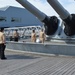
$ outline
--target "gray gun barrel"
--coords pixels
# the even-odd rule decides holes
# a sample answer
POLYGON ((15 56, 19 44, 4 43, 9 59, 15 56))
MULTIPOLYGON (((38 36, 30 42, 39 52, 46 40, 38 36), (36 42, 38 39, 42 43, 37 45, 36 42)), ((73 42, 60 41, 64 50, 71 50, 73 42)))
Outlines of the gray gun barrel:
POLYGON ((58 14, 63 21, 64 21, 64 25, 65 25, 64 31, 67 36, 71 36, 75 35, 75 14, 71 14, 65 9, 64 8, 58 1, 59 0, 47 0, 48 2, 58 14))
POLYGON ((58 27, 58 18, 55 16, 49 17, 45 14, 39 10, 34 6, 26 0, 15 0, 18 2, 29 11, 34 15, 42 22, 44 22, 45 26, 45 31, 47 35, 52 35, 57 31, 58 27), (52 22, 54 23, 51 23, 52 22))

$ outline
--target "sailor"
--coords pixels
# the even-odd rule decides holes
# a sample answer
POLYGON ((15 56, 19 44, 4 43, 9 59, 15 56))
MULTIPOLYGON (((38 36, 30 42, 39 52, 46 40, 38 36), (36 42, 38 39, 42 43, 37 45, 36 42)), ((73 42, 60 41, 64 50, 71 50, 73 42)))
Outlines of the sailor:
POLYGON ((45 39, 45 34, 43 29, 41 29, 39 36, 40 42, 43 43, 44 43, 45 39))
POLYGON ((19 38, 19 34, 17 30, 15 30, 13 34, 13 38, 15 42, 18 42, 19 38))
POLYGON ((36 35, 35 30, 32 30, 31 36, 31 40, 32 42, 36 42, 36 35))
POLYGON ((4 28, 0 28, 0 58, 2 59, 6 59, 4 51, 5 51, 5 46, 6 48, 5 41, 5 36, 3 30, 4 32, 4 28))

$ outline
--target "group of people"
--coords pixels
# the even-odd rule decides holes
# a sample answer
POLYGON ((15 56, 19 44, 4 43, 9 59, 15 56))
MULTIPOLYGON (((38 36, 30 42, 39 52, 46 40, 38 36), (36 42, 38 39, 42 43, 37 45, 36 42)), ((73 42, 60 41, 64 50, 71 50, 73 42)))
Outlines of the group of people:
MULTIPOLYGON (((0 28, 0 59, 3 59, 1 60, 6 59, 7 59, 5 56, 4 50, 5 52, 6 44, 5 46, 6 42, 4 32, 4 28, 0 28)), ((39 41, 40 43, 44 43, 45 39, 45 34, 43 29, 42 28, 39 34, 39 41)), ((33 30, 31 36, 31 40, 32 42, 36 42, 37 38, 36 35, 35 30, 33 30)), ((13 34, 14 41, 18 42, 19 36, 19 34, 16 29, 15 32, 13 34)))
POLYGON ((33 42, 37 42, 44 43, 46 37, 45 36, 44 30, 42 28, 41 31, 39 33, 39 39, 37 39, 36 35, 35 30, 32 31, 31 38, 32 43, 33 42))
MULTIPOLYGON (((45 36, 44 29, 41 29, 40 33, 39 31, 39 39, 37 39, 35 30, 32 30, 31 37, 31 41, 33 42, 37 42, 44 43, 46 37, 45 36)), ((17 30, 15 30, 13 34, 13 41, 18 42, 19 38, 19 34, 17 30)))
MULTIPOLYGON (((45 36, 44 29, 41 29, 40 33, 39 31, 39 39, 37 39, 35 30, 32 30, 31 37, 31 41, 33 42, 37 42, 44 43, 46 37, 45 36)), ((18 42, 19 38, 19 34, 17 30, 15 30, 13 34, 13 41, 18 42)))

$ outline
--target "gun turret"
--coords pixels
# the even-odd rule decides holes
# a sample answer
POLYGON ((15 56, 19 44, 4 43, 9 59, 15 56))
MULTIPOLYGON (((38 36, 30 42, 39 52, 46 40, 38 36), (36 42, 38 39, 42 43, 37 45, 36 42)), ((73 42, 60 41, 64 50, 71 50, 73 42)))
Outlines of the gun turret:
POLYGON ((48 35, 52 35, 57 31, 58 27, 58 18, 55 16, 48 17, 48 16, 39 10, 26 0, 15 0, 18 2, 29 11, 34 15, 42 22, 45 24, 45 33, 48 35))
POLYGON ((64 22, 64 27, 65 25, 64 32, 67 36, 71 36, 75 35, 75 14, 71 14, 66 10, 64 9, 62 5, 57 1, 59 0, 47 0, 48 2, 58 14, 60 17, 64 22))

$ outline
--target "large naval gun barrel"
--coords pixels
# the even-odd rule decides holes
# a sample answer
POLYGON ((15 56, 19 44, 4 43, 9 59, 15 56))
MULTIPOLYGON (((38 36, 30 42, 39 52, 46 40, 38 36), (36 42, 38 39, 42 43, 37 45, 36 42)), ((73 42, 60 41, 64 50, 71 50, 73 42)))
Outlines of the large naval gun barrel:
POLYGON ((59 15, 62 20, 64 21, 64 27, 65 25, 64 29, 64 33, 68 36, 72 36, 75 35, 75 14, 71 14, 65 9, 64 8, 58 1, 59 0, 47 0, 48 2, 59 15))
POLYGON ((18 2, 29 11, 34 15, 42 22, 46 25, 44 25, 45 27, 45 33, 48 35, 52 35, 57 31, 58 27, 58 18, 56 16, 52 16, 50 17, 45 14, 39 10, 26 0, 15 0, 18 2))

